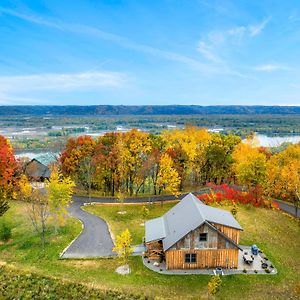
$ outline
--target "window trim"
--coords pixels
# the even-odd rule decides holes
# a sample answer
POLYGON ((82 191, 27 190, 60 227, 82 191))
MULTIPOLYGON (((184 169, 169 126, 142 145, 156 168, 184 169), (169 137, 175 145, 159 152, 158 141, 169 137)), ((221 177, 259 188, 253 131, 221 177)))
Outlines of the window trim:
POLYGON ((185 253, 185 263, 189 264, 193 264, 197 263, 197 253, 185 253))
POLYGON ((206 242, 207 240, 208 233, 200 233, 199 236, 199 242, 206 242), (205 240, 203 239, 201 239, 201 234, 202 236, 205 235, 205 240))

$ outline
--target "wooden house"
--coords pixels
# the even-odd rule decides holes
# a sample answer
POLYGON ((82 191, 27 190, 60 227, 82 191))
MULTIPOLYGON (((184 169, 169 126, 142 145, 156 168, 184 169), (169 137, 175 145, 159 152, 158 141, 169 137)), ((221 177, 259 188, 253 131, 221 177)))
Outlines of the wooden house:
POLYGON ((51 173, 49 167, 43 164, 39 161, 37 159, 33 159, 24 165, 24 172, 27 177, 31 180, 33 181, 44 182, 46 178, 47 179, 49 180, 51 173))
POLYGON ((161 217, 147 221, 145 225, 145 232, 146 254, 149 259, 156 259, 165 260, 167 269, 197 269, 221 267, 224 268, 236 268, 238 265, 238 256, 239 250, 243 250, 239 247, 239 238, 242 228, 233 216, 227 211, 206 205, 191 193, 186 196, 176 205, 161 217))

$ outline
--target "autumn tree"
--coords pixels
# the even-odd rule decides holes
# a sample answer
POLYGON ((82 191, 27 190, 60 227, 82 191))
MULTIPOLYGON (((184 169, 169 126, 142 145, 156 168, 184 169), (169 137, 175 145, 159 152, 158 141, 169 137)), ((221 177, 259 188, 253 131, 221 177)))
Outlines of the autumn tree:
POLYGON ((91 203, 91 191, 94 174, 96 169, 95 162, 94 158, 90 155, 82 158, 79 164, 79 166, 77 176, 78 180, 84 188, 86 191, 89 199, 89 203, 91 203))
POLYGON ((174 167, 174 164, 170 156, 166 153, 164 153, 161 157, 159 167, 158 178, 157 183, 159 187, 160 191, 163 191, 177 196, 180 182, 180 179, 178 173, 174 167))
POLYGON ((149 215, 150 211, 149 208, 147 208, 144 204, 142 207, 142 212, 143 220, 145 221, 149 215))
POLYGON ((94 162, 95 169, 94 180, 93 184, 98 186, 103 189, 105 193, 109 193, 111 196, 115 196, 115 192, 119 190, 120 180, 119 168, 120 160, 118 144, 118 141, 120 134, 116 133, 107 133, 103 136, 99 137, 95 147, 94 162))
POLYGON ((55 233, 57 233, 58 226, 64 222, 64 218, 67 213, 66 208, 71 204, 72 200, 73 188, 75 185, 74 181, 69 177, 63 177, 61 173, 54 169, 51 174, 50 180, 46 184, 46 189, 50 211, 52 215, 52 219, 54 220, 55 233))
POLYGON ((0 135, 0 217, 9 209, 9 200, 13 198, 16 183, 15 180, 15 175, 17 168, 17 163, 13 151, 13 149, 9 141, 4 137, 0 135))
POLYGON ((151 193, 157 194, 158 190, 158 185, 157 185, 159 166, 160 159, 165 147, 165 142, 160 135, 156 135, 150 134, 149 137, 151 149, 150 153, 147 155, 147 159, 143 163, 137 175, 137 187, 136 192, 137 194, 141 188, 144 193, 145 189, 151 193))
POLYGON ((267 161, 265 153, 259 151, 257 142, 253 138, 249 138, 244 142, 237 145, 234 150, 233 154, 233 158, 234 162, 232 167, 237 180, 240 184, 248 186, 248 188, 252 188, 265 183, 266 177, 266 163, 267 161))
POLYGON ((130 196, 133 196, 134 190, 138 188, 138 175, 139 171, 151 150, 151 148, 148 133, 141 132, 136 129, 132 129, 132 130, 126 133, 120 135, 119 139, 118 148, 120 158, 119 171, 121 177, 125 184, 126 191, 129 191, 130 196))
POLYGON ((46 240, 47 221, 50 214, 48 198, 47 196, 41 189, 33 188, 28 179, 25 175, 21 175, 19 182, 18 198, 24 202, 26 208, 26 212, 29 218, 34 229, 40 237, 41 241, 42 248, 44 251, 46 240))
POLYGON ((151 151, 146 162, 146 167, 144 168, 148 171, 147 175, 151 183, 150 186, 152 186, 153 192, 156 196, 158 191, 158 187, 157 180, 158 182, 159 165, 161 157, 165 149, 166 143, 166 142, 161 136, 157 135, 150 134, 149 137, 151 145, 151 151))
MULTIPOLYGON (((176 152, 176 156, 178 159, 178 163, 183 165, 183 169, 182 180, 185 178, 191 182, 200 180, 202 167, 205 161, 204 159, 205 157, 204 153, 211 139, 211 134, 205 129, 198 128, 194 126, 187 126, 183 129, 178 129, 170 131, 165 131, 162 135, 167 144, 166 148, 172 148, 176 152)), ((181 188, 183 187, 183 183, 181 183, 181 188)))
POLYGON ((64 151, 62 151, 60 158, 60 162, 63 175, 71 176, 75 180, 79 180, 78 184, 83 184, 78 177, 78 171, 81 163, 84 158, 88 157, 92 157, 95 149, 95 142, 92 137, 88 136, 79 136, 81 137, 69 139, 65 147, 64 151))
POLYGON ((235 148, 241 141, 241 139, 234 135, 230 135, 214 134, 209 144, 206 149, 205 154, 205 162, 202 168, 203 178, 203 184, 210 182, 214 182, 215 184, 219 184, 227 180, 230 180, 233 176, 232 171, 232 167, 233 159, 232 155, 235 148))
POLYGON ((295 206, 296 215, 300 201, 300 143, 296 145, 290 145, 284 150, 276 154, 271 157, 267 164, 267 181, 266 188, 267 192, 271 197, 280 198, 293 202, 295 206))
POLYGON ((132 241, 131 235, 128 229, 126 229, 126 230, 116 237, 115 247, 113 249, 114 253, 115 251, 119 257, 124 264, 127 263, 128 263, 128 259, 131 254, 132 254, 133 250, 132 245, 131 247, 132 241))
POLYGON ((220 275, 214 275, 216 276, 212 276, 210 281, 208 283, 208 290, 209 294, 213 296, 217 294, 220 289, 222 282, 221 277, 220 279, 220 275))

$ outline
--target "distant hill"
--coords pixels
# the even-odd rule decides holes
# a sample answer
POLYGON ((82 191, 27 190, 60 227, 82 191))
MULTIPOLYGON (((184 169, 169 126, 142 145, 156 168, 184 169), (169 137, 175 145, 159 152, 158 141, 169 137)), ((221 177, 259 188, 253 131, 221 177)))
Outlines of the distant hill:
POLYGON ((95 105, 91 106, 0 106, 0 116, 32 115, 40 116, 47 115, 59 116, 62 115, 90 116, 102 116, 125 115, 185 115, 218 114, 248 114, 246 115, 255 114, 300 114, 300 106, 244 106, 240 105, 228 106, 209 106, 187 105, 151 105, 139 106, 109 105, 95 105))

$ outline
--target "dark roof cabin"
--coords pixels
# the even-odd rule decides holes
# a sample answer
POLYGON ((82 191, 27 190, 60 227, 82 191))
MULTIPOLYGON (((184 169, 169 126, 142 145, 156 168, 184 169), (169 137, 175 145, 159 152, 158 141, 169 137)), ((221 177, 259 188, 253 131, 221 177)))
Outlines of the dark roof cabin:
POLYGON ((145 225, 146 234, 145 239, 148 257, 151 259, 165 259, 167 269, 196 269, 216 267, 231 268, 236 268, 238 264, 239 238, 240 232, 242 228, 232 215, 227 211, 206 205, 191 193, 186 196, 176 205, 161 217, 147 221, 145 225))
POLYGON ((51 174, 51 172, 49 168, 36 159, 32 159, 32 160, 25 164, 24 168, 24 172, 27 176, 30 179, 36 181, 44 182, 45 179, 49 179, 51 174))

